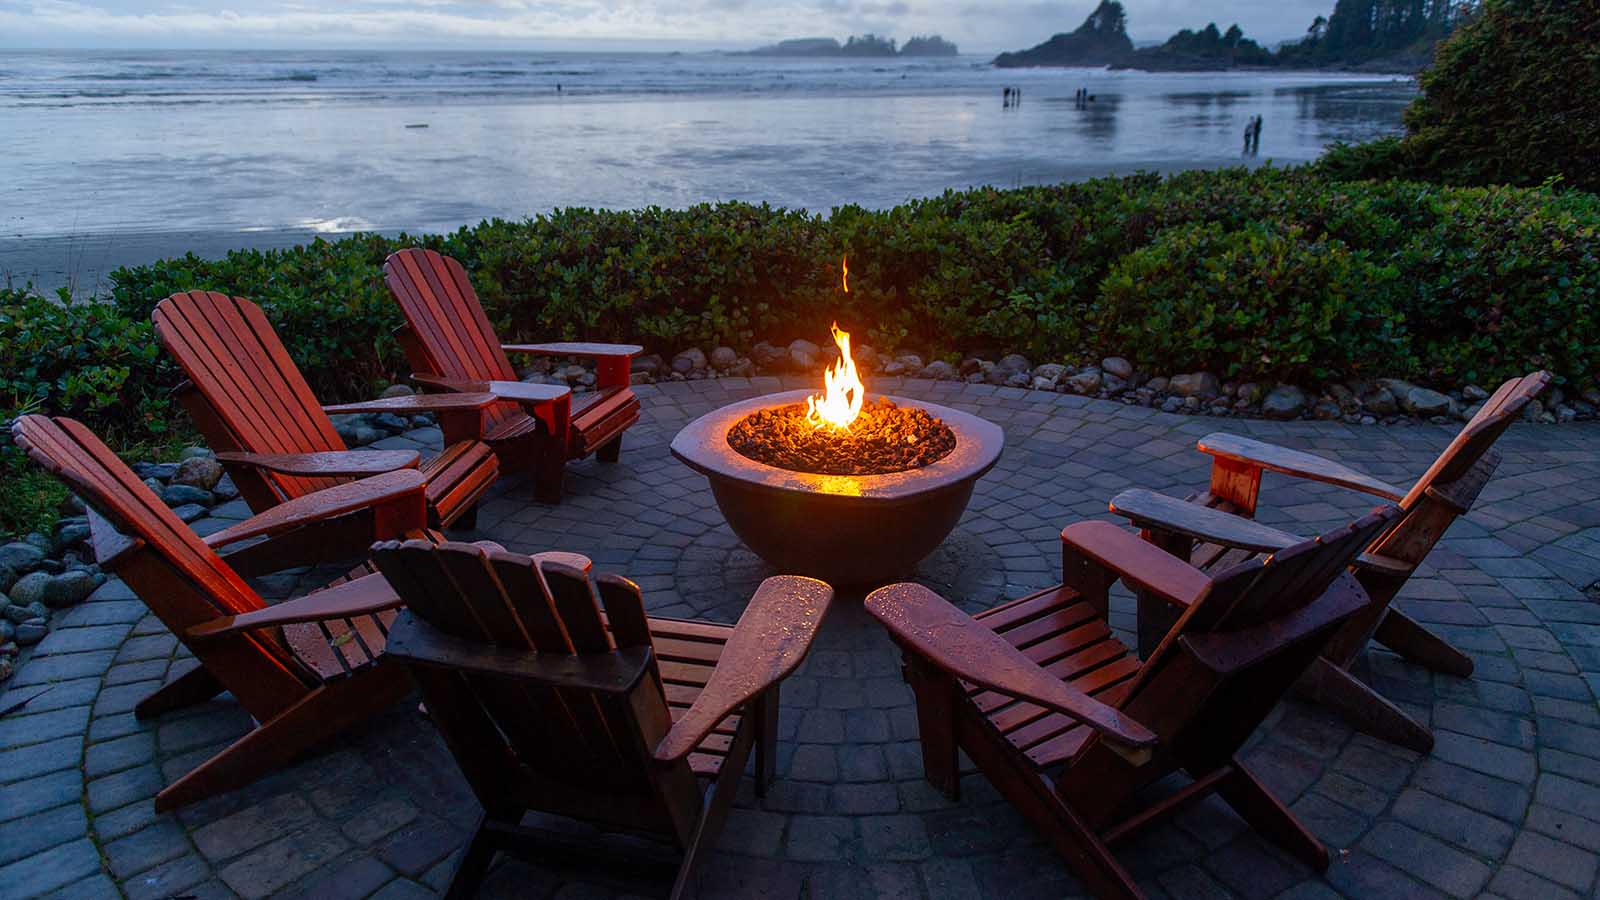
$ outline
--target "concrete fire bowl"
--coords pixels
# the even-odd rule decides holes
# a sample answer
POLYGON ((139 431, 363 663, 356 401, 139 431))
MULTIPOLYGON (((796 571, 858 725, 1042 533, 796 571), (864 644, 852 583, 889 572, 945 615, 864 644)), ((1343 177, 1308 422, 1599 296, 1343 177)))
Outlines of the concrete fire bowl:
POLYGON ((768 395, 719 408, 688 424, 670 444, 674 456, 707 477, 720 509, 734 531, 748 547, 781 572, 817 577, 839 587, 876 587, 909 574, 915 565, 937 548, 958 522, 970 499, 976 480, 994 467, 1005 439, 999 426, 972 415, 932 403, 890 396, 901 407, 920 408, 943 421, 956 434, 956 447, 943 459, 922 468, 881 475, 820 475, 782 469, 747 458, 732 448, 726 438, 732 426, 756 411, 801 403, 813 392, 802 390, 768 395))

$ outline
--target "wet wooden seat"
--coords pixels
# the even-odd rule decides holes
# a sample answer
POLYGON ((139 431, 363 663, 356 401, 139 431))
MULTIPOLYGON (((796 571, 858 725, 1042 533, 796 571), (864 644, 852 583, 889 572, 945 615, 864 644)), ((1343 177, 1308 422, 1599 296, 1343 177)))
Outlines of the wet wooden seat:
POLYGON ((156 794, 156 810, 166 811, 248 783, 289 762, 327 738, 370 717, 411 691, 404 669, 384 663, 382 655, 398 598, 381 577, 361 569, 318 592, 269 606, 218 550, 234 543, 284 533, 363 508, 398 533, 426 533, 422 477, 414 469, 389 472, 297 498, 204 539, 194 534, 131 470, 81 424, 70 419, 28 415, 13 423, 13 439, 40 466, 58 477, 88 505, 96 560, 104 570, 117 574, 195 657, 197 663, 137 704, 135 714, 144 719, 230 692, 260 725, 156 794))
MULTIPOLYGON (((1240 436, 1217 432, 1201 439, 1196 447, 1213 458, 1210 489, 1185 501, 1144 490, 1129 490, 1112 499, 1110 507, 1142 529, 1147 540, 1209 571, 1218 571, 1263 553, 1272 553, 1302 538, 1255 522, 1263 473, 1269 471, 1397 501, 1403 513, 1392 528, 1377 536, 1356 560, 1354 570, 1372 603, 1344 627, 1300 681, 1299 692, 1330 707, 1355 728, 1422 753, 1431 750, 1434 738, 1428 728, 1349 672, 1371 639, 1434 671, 1459 677, 1472 675, 1472 659, 1393 605, 1393 601, 1455 519, 1467 513, 1500 464, 1494 443, 1553 379, 1542 370, 1504 382, 1409 489, 1394 486, 1334 460, 1240 436)), ((1143 595, 1139 599, 1141 650, 1150 650, 1174 619, 1169 608, 1143 595)))
MULTIPOLYGON (((189 413, 250 506, 258 514, 284 502, 382 471, 417 469, 423 475, 430 527, 471 526, 474 505, 498 475, 498 461, 490 446, 473 438, 482 414, 494 401, 487 395, 402 397, 322 408, 261 309, 253 302, 215 292, 192 291, 174 294, 158 304, 152 316, 159 339, 191 380, 179 393, 189 413), (443 451, 423 462, 416 451, 351 451, 337 433, 329 413, 388 412, 404 416, 433 412, 447 435, 443 451)), ((358 517, 328 524, 293 547, 281 544, 255 552, 294 564, 364 555, 371 542, 404 536, 376 531, 358 517)))
POLYGON ((771 776, 777 730, 778 684, 801 663, 833 592, 822 582, 793 576, 770 577, 759 587, 736 627, 646 618, 639 589, 629 581, 481 546, 408 540, 374 547, 374 563, 409 605, 392 632, 388 653, 412 669, 432 717, 484 810, 446 896, 471 897, 500 850, 597 857, 613 868, 646 849, 618 855, 593 841, 520 825, 530 810, 658 838, 678 857, 672 897, 689 892, 695 865, 715 840, 753 747, 756 751, 756 791, 762 794, 771 776))
POLYGON ((871 593, 864 604, 905 651, 905 675, 915 694, 925 778, 953 799, 960 793, 959 751, 964 751, 1001 794, 1027 818, 1098 897, 1134 899, 1145 896, 1132 876, 1110 852, 1116 842, 1215 792, 1264 837, 1321 871, 1329 865, 1326 848, 1236 757, 1240 749, 1331 636, 1365 606, 1368 598, 1346 568, 1364 546, 1401 514, 1390 506, 1326 535, 1209 574, 1106 522, 1082 522, 1063 530, 1064 583, 971 618, 920 584, 891 585, 871 593), (1178 619, 1142 664, 1106 627, 1110 585, 1118 578, 1176 608, 1178 619), (1188 784, 1153 802, 1139 792, 1177 772, 1188 776, 1188 784))
POLYGON ((506 468, 531 468, 535 473, 535 495, 545 502, 559 502, 565 463, 593 454, 604 463, 618 460, 624 431, 640 418, 640 402, 631 387, 630 359, 644 349, 636 345, 571 342, 501 345, 461 264, 432 250, 408 249, 393 253, 384 264, 385 281, 408 321, 399 336, 413 370, 413 380, 424 388, 441 391, 488 391, 504 398, 486 412, 480 437, 492 445, 506 468), (579 395, 528 396, 506 354, 589 357, 596 359, 596 390, 579 395))

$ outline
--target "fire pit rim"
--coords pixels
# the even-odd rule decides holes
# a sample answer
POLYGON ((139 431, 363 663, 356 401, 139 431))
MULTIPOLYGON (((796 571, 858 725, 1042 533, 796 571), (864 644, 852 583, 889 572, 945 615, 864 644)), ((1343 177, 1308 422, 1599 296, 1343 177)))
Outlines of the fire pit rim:
POLYGON ((733 479, 756 489, 779 493, 838 497, 866 503, 901 503, 952 485, 973 481, 988 472, 998 461, 1005 439, 1002 428, 977 416, 934 403, 884 394, 897 405, 920 408, 945 422, 957 436, 956 449, 930 465, 896 472, 871 475, 831 475, 799 472, 762 463, 741 454, 727 442, 727 433, 738 421, 759 410, 801 403, 816 392, 804 389, 768 394, 722 406, 692 421, 677 433, 670 445, 673 456, 707 477, 733 479))

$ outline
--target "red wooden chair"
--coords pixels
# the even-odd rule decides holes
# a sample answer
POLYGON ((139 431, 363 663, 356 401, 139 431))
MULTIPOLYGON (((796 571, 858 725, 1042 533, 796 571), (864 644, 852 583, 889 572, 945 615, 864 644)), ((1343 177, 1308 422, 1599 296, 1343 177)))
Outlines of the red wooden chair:
MULTIPOLYGON (((191 380, 180 393, 189 413, 255 513, 360 477, 403 469, 418 469, 424 478, 430 527, 472 526, 476 503, 498 475, 498 461, 489 446, 472 438, 495 399, 483 393, 394 398, 322 408, 260 308, 250 301, 214 292, 196 291, 172 295, 157 305, 153 315, 157 335, 191 380), (423 463, 416 451, 350 451, 335 429, 328 413, 389 412, 400 414, 436 413, 446 437, 444 451, 423 463)), ((375 532, 358 517, 346 517, 294 535, 297 546, 265 546, 255 553, 294 563, 364 556, 372 542, 401 535, 375 532)))
POLYGON ((536 497, 547 502, 559 503, 565 462, 593 454, 604 463, 618 460, 624 431, 639 419, 640 404, 630 385, 630 359, 644 350, 641 346, 587 343, 501 344, 492 329, 461 264, 432 250, 408 249, 393 253, 384 264, 385 280, 409 323, 400 336, 418 385, 440 391, 488 391, 504 398, 486 413, 483 435, 507 468, 533 468, 536 497), (561 389, 519 383, 506 353, 596 358, 596 390, 583 395, 554 394, 561 389))
POLYGON ((1208 575, 1107 522, 1083 522, 1063 530, 1065 584, 970 617, 921 585, 898 584, 875 591, 864 603, 905 650, 905 675, 915 694, 926 778, 954 799, 959 789, 958 750, 964 751, 996 788, 1030 821, 1098 897, 1143 898, 1131 874, 1113 857, 1110 847, 1156 821, 1215 791, 1255 830, 1320 871, 1329 864, 1326 849, 1235 755, 1337 628, 1366 606, 1367 597, 1345 567, 1399 512, 1390 506, 1330 534, 1208 575), (1177 609, 1178 620, 1143 664, 1105 626, 1110 584, 1119 577, 1177 609), (1142 803, 1136 793, 1180 770, 1191 783, 1152 803, 1142 803))
MULTIPOLYGON (((1301 692, 1331 707, 1357 729, 1424 753, 1434 745, 1431 731, 1348 671, 1372 639, 1408 658, 1441 673, 1467 678, 1473 671, 1472 659, 1391 604, 1454 520, 1467 512, 1501 461, 1492 445, 1551 381, 1549 373, 1537 372, 1504 383, 1409 490, 1390 485, 1333 460, 1221 432, 1201 439, 1198 448, 1213 457, 1210 491, 1184 501, 1142 490, 1127 491, 1113 499, 1111 508, 1143 529, 1146 539, 1208 570, 1238 562, 1256 553, 1269 553, 1300 541, 1298 536, 1254 522, 1263 471, 1273 471, 1398 501, 1403 514, 1392 529, 1377 537, 1356 561, 1355 572, 1372 603, 1344 627, 1300 681, 1301 692)), ((1172 620, 1159 603, 1140 598, 1141 644, 1147 650, 1172 620)))
POLYGON ((139 702, 134 713, 142 718, 201 702, 227 690, 259 724, 256 728, 161 791, 156 798, 157 811, 165 811, 247 784, 405 696, 412 689, 404 668, 384 664, 380 658, 398 599, 380 576, 359 573, 313 594, 269 607, 216 549, 252 538, 276 535, 362 509, 384 522, 385 533, 422 534, 426 521, 423 475, 412 469, 390 472, 288 500, 262 514, 202 540, 119 459, 78 421, 28 414, 13 423, 14 440, 36 463, 60 479, 89 506, 93 546, 100 566, 120 576, 200 663, 139 702))
POLYGON ((664 839, 677 870, 672 898, 690 889, 695 865, 715 842, 753 746, 757 752, 757 795, 771 778, 780 681, 800 665, 833 593, 825 583, 796 576, 777 576, 762 582, 736 627, 646 618, 638 588, 626 579, 603 575, 596 583, 581 569, 479 546, 412 541, 375 547, 373 561, 409 606, 391 633, 388 654, 410 665, 432 716, 484 810, 446 896, 472 897, 498 850, 542 850, 568 862, 573 856, 598 857, 609 869, 628 864, 647 846, 624 855, 585 839, 521 826, 526 812, 537 811, 664 839))

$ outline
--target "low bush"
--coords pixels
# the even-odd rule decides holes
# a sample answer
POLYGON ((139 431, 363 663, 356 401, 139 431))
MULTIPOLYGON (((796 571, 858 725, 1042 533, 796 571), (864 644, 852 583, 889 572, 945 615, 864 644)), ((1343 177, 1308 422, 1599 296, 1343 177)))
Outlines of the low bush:
POLYGON ((0 418, 29 408, 72 413, 120 444, 168 441, 179 421, 168 393, 181 377, 155 342, 148 316, 158 300, 177 290, 209 288, 260 302, 323 402, 358 399, 407 372, 393 332, 402 320, 381 279, 381 261, 395 248, 423 244, 461 259, 500 334, 507 339, 631 340, 667 355, 690 345, 747 348, 759 340, 823 339, 833 318, 880 350, 1022 352, 1037 360, 1081 361, 1112 352, 1167 373, 1205 368, 1256 380, 1325 380, 1382 375, 1416 378, 1446 387, 1469 381, 1486 385, 1542 365, 1567 379, 1591 379, 1600 361, 1600 197, 1545 188, 1447 188, 1420 182, 1337 182, 1309 169, 1265 169, 1103 179, 1059 186, 950 192, 883 211, 844 206, 825 216, 738 203, 629 211, 564 210, 520 222, 493 220, 448 235, 392 238, 362 234, 281 251, 237 252, 215 261, 186 256, 113 273, 110 296, 89 303, 0 291, 0 418), (850 258, 851 293, 840 290, 839 261, 850 258))

